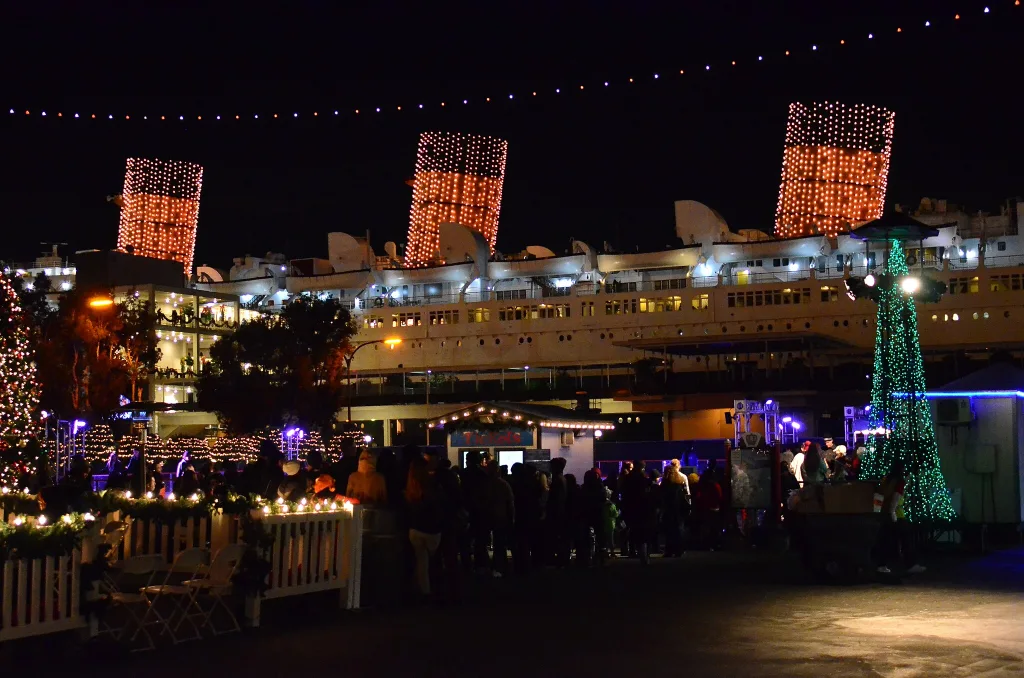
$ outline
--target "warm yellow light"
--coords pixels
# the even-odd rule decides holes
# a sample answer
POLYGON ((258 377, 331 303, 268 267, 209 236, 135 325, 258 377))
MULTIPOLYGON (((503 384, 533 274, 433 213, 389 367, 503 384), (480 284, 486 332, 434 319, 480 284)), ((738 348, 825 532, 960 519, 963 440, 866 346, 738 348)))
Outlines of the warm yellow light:
POLYGON ((402 343, 402 339, 398 337, 394 337, 390 338, 384 339, 384 343, 389 346, 395 346, 402 343))
POLYGON ((89 306, 93 308, 104 308, 109 307, 113 305, 113 300, 109 298, 98 297, 89 300, 89 306))

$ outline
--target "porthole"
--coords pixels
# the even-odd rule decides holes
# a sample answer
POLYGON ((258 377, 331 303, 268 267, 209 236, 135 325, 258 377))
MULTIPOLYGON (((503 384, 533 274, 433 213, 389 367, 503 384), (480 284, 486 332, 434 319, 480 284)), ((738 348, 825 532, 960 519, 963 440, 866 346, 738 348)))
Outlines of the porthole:
POLYGON ((745 325, 741 325, 739 329, 740 329, 741 332, 745 332, 745 325))
POLYGON ((760 332, 764 330, 764 326, 762 325, 758 325, 757 327, 757 331, 760 332))
POLYGON ((978 320, 980 318, 980 314, 978 312, 974 312, 972 316, 972 317, 974 320, 978 320))
POLYGON ((678 336, 684 336, 684 330, 680 329, 677 332, 678 336))
POLYGON ((773 329, 773 324, 768 324, 767 327, 768 331, 772 331, 773 329))
POLYGON ((445 345, 446 342, 442 340, 440 344, 442 348, 446 346, 445 345))
POLYGON ((849 321, 847 320, 843 320, 843 323, 842 323, 844 327, 848 327, 849 325, 849 321))
POLYGON ((722 333, 726 333, 727 332, 727 328, 724 326, 723 325, 721 329, 722 333))
POLYGON ((527 337, 526 340, 527 343, 532 343, 532 337, 527 337))
POLYGON ((786 329, 789 330, 793 329, 792 328, 792 323, 787 323, 786 325, 786 329))
POLYGON ((559 335, 559 340, 560 342, 564 342, 565 340, 565 335, 559 335))
POLYGON ((566 335, 566 339, 567 341, 571 341, 572 339, 572 335, 570 334, 571 335, 566 335))
POLYGON ((609 339, 613 339, 614 335, 613 333, 609 333, 608 336, 609 339))
POLYGON ((864 327, 868 327, 869 325, 869 319, 866 318, 862 320, 862 323, 864 327))
POLYGON ((523 344, 525 340, 523 337, 519 337, 518 342, 519 344, 523 344))
POLYGON ((938 316, 937 314, 933 314, 931 317, 931 319, 934 323, 935 322, 938 320, 938 316))
POLYGON ((480 345, 483 346, 485 342, 484 339, 480 339, 479 342, 480 345))
POLYGON ((987 313, 987 311, 983 313, 983 318, 985 319, 989 319, 990 316, 988 311, 987 313))
POLYGON ((462 343, 462 341, 461 340, 457 340, 457 347, 461 347, 462 343))
POLYGON ((500 338, 495 338, 495 342, 494 340, 495 345, 500 345, 501 342, 500 338))
POLYGON ((806 322, 805 325, 805 329, 809 329, 811 328, 811 324, 810 322, 806 322))
POLYGON ((834 327, 839 327, 839 322, 840 321, 837 320, 833 321, 834 327))
POLYGON ((600 339, 603 340, 605 339, 605 333, 601 333, 600 335, 600 339))
POLYGON ((1009 318, 1010 316, 1010 312, 1008 311, 1004 311, 1004 318, 1009 318))

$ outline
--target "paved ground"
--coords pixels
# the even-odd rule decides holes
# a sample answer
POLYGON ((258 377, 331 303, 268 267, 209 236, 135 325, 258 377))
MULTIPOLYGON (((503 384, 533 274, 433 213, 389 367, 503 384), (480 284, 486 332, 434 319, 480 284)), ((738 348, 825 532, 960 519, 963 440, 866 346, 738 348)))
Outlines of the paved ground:
POLYGON ((1005 552, 982 559, 933 558, 931 571, 901 584, 822 585, 810 583, 778 553, 692 553, 679 560, 654 562, 649 568, 624 560, 590 571, 544 571, 526 579, 474 580, 466 602, 457 608, 420 608, 339 613, 333 610, 334 598, 314 597, 291 603, 265 603, 264 618, 275 623, 242 635, 127 657, 65 655, 67 661, 19 651, 12 660, 37 675, 54 675, 72 664, 76 675, 130 675, 184 678, 312 675, 442 677, 471 676, 646 676, 841 677, 1024 676, 1024 551, 1005 552))

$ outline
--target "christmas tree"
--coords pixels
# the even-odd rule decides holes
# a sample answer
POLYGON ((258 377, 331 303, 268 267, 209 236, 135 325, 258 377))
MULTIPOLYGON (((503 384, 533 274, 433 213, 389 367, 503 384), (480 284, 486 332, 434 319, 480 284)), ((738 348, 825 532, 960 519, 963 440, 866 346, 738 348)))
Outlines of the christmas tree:
POLYGON ((872 384, 870 424, 877 432, 872 436, 861 466, 862 478, 879 479, 887 475, 896 461, 904 462, 908 477, 904 505, 907 519, 918 523, 953 519, 954 513, 940 466, 937 442, 930 406, 926 396, 924 371, 914 299, 906 290, 921 286, 903 282, 910 275, 901 242, 892 241, 886 263, 887 273, 878 278, 876 340, 872 384))
POLYGON ((11 486, 24 474, 34 472, 39 460, 28 458, 35 455, 26 455, 25 446, 29 438, 39 433, 37 415, 39 385, 36 379, 36 370, 30 342, 28 321, 19 304, 17 294, 6 277, 0 273, 0 485, 11 486))

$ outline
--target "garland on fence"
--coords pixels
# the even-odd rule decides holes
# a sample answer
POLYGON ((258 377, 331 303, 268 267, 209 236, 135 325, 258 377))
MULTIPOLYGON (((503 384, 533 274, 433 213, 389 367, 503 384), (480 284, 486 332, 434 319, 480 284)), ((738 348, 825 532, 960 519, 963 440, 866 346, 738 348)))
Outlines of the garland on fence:
POLYGON ((317 499, 292 502, 281 499, 271 502, 260 497, 231 494, 209 498, 195 494, 188 497, 177 497, 172 494, 165 498, 150 496, 134 498, 130 492, 108 491, 88 496, 86 503, 89 512, 64 515, 59 521, 48 525, 40 509, 37 497, 26 493, 6 493, 0 499, 6 512, 13 516, 10 523, 0 523, 0 562, 12 558, 34 558, 65 555, 80 546, 85 530, 97 520, 94 514, 101 515, 117 511, 123 516, 139 520, 150 520, 166 524, 185 523, 188 519, 220 514, 236 517, 240 523, 242 539, 250 548, 251 553, 243 570, 244 588, 258 594, 270 563, 263 563, 261 554, 272 545, 272 536, 260 525, 262 517, 274 515, 324 514, 341 512, 351 513, 358 501, 340 496, 330 499, 317 499))
POLYGON ((80 547, 85 533, 93 524, 95 517, 90 513, 83 514, 67 514, 53 524, 47 524, 43 516, 39 516, 33 521, 18 517, 14 518, 13 524, 0 523, 0 562, 15 559, 33 559, 51 556, 63 556, 80 547))

